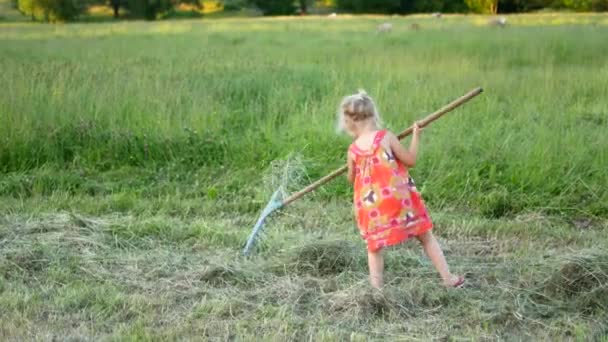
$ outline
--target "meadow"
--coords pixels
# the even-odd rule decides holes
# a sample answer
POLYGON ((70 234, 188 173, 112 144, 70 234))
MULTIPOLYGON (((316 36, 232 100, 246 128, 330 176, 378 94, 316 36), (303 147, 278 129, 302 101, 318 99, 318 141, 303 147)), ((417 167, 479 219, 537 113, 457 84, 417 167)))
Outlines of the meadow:
POLYGON ((608 73, 607 14, 544 14, 509 16, 507 28, 488 27, 486 17, 472 16, 342 17, 208 19, 150 22, 89 23, 53 25, 0 21, 0 253, 0 335, 1 339, 212 340, 315 340, 542 339, 607 341, 608 329, 608 171, 608 73), (269 199, 273 163, 296 155, 302 176, 288 184, 291 191, 344 164, 349 138, 335 133, 335 112, 341 97, 364 87, 376 100, 386 127, 398 131, 478 85, 485 93, 424 130, 418 164, 412 172, 430 208, 437 234, 454 271, 467 275, 467 288, 446 292, 418 244, 411 242, 387 252, 387 288, 380 294, 368 289, 365 251, 351 218, 350 189, 345 179, 337 180, 291 206, 268 222, 264 240, 251 258, 239 254, 259 212, 269 199), (390 20, 394 31, 378 35, 376 25, 390 20))

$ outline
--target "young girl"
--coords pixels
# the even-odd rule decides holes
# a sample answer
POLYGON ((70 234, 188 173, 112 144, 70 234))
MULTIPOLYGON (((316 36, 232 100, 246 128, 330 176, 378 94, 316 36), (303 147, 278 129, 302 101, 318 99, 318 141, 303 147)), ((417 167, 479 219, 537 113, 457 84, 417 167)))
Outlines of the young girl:
POLYGON ((433 225, 423 202, 408 171, 416 163, 417 149, 421 130, 416 123, 414 127, 413 136, 409 149, 405 149, 394 134, 386 130, 379 130, 380 118, 373 101, 363 90, 358 93, 344 98, 339 108, 338 117, 339 128, 345 131, 355 139, 348 149, 348 179, 354 186, 354 208, 358 227, 363 238, 367 243, 369 268, 371 285, 379 290, 383 285, 383 248, 401 243, 413 237, 417 238, 422 244, 426 253, 439 273, 445 286, 456 287, 463 285, 464 278, 450 273, 442 251, 431 231, 433 225))

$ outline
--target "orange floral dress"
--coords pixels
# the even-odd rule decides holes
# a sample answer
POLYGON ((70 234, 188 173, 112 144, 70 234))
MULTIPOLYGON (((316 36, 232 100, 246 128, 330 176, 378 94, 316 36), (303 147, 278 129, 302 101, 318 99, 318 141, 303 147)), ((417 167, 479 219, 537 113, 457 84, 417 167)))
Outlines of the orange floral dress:
POLYGON ((367 243, 368 250, 374 252, 386 247, 401 243, 412 237, 422 234, 432 229, 433 225, 424 204, 406 167, 395 157, 390 149, 385 149, 381 144, 387 130, 381 130, 376 133, 372 146, 369 150, 362 150, 352 143, 349 150, 354 161, 354 170, 355 174, 353 203, 356 219, 361 236, 367 243))

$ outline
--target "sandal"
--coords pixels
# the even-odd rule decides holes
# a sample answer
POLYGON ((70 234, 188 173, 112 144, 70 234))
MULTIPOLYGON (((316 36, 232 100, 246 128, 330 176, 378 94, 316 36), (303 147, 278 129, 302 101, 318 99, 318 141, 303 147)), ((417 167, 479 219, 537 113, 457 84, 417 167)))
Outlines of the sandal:
POLYGON ((462 276, 460 276, 458 280, 455 284, 452 285, 452 287, 456 288, 460 288, 464 286, 465 282, 465 278, 462 276))
POLYGON ((445 285, 446 287, 451 288, 459 288, 463 287, 465 283, 465 279, 463 276, 459 276, 456 282, 450 285, 445 285))

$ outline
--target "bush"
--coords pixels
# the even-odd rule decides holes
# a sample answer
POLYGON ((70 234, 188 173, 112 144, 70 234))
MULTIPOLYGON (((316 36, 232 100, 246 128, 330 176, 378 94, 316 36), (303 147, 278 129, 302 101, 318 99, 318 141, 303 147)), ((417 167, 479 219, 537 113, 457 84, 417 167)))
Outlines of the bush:
POLYGON ((359 13, 392 13, 401 12, 402 7, 400 0, 337 0, 336 3, 339 8, 348 11, 359 13))
POLYGON ((407 12, 423 13, 424 12, 444 12, 448 13, 461 12, 467 12, 468 8, 464 0, 455 0, 451 1, 437 0, 415 0, 411 1, 402 1, 402 7, 406 4, 410 4, 411 11, 409 8, 402 8, 407 12))
POLYGON ((476 13, 485 14, 496 14, 497 10, 498 0, 465 0, 466 4, 472 12, 476 13))
POLYGON ((147 20, 155 20, 158 14, 169 11, 173 9, 174 3, 170 0, 126 0, 125 6, 129 12, 131 17, 139 18, 143 18, 147 20))
POLYGON ((245 7, 246 5, 244 0, 227 0, 223 1, 223 7, 225 11, 238 11, 245 7))
POLYGON ((562 0, 558 2, 558 6, 562 8, 570 9, 576 11, 608 11, 608 0, 562 0))
POLYGON ((543 8, 550 7, 554 4, 554 0, 500 0, 498 3, 498 12, 505 13, 513 13, 526 12, 543 9, 543 8))
POLYGON ((440 12, 465 12, 469 9, 463 0, 446 1, 444 0, 337 0, 336 4, 342 10, 360 13, 407 13, 440 12))
POLYGON ((442 3, 442 6, 441 11, 446 12, 455 13, 459 13, 466 12, 467 10, 467 6, 464 0, 461 0, 457 1, 446 1, 442 3))
POLYGON ((287 15, 294 14, 295 10, 294 1, 292 0, 251 0, 252 4, 258 7, 262 11, 264 15, 287 15))
POLYGON ((23 14, 29 16, 36 21, 45 21, 49 22, 66 21, 72 20, 85 11, 88 5, 87 1, 77 0, 18 0, 18 10, 23 14))

